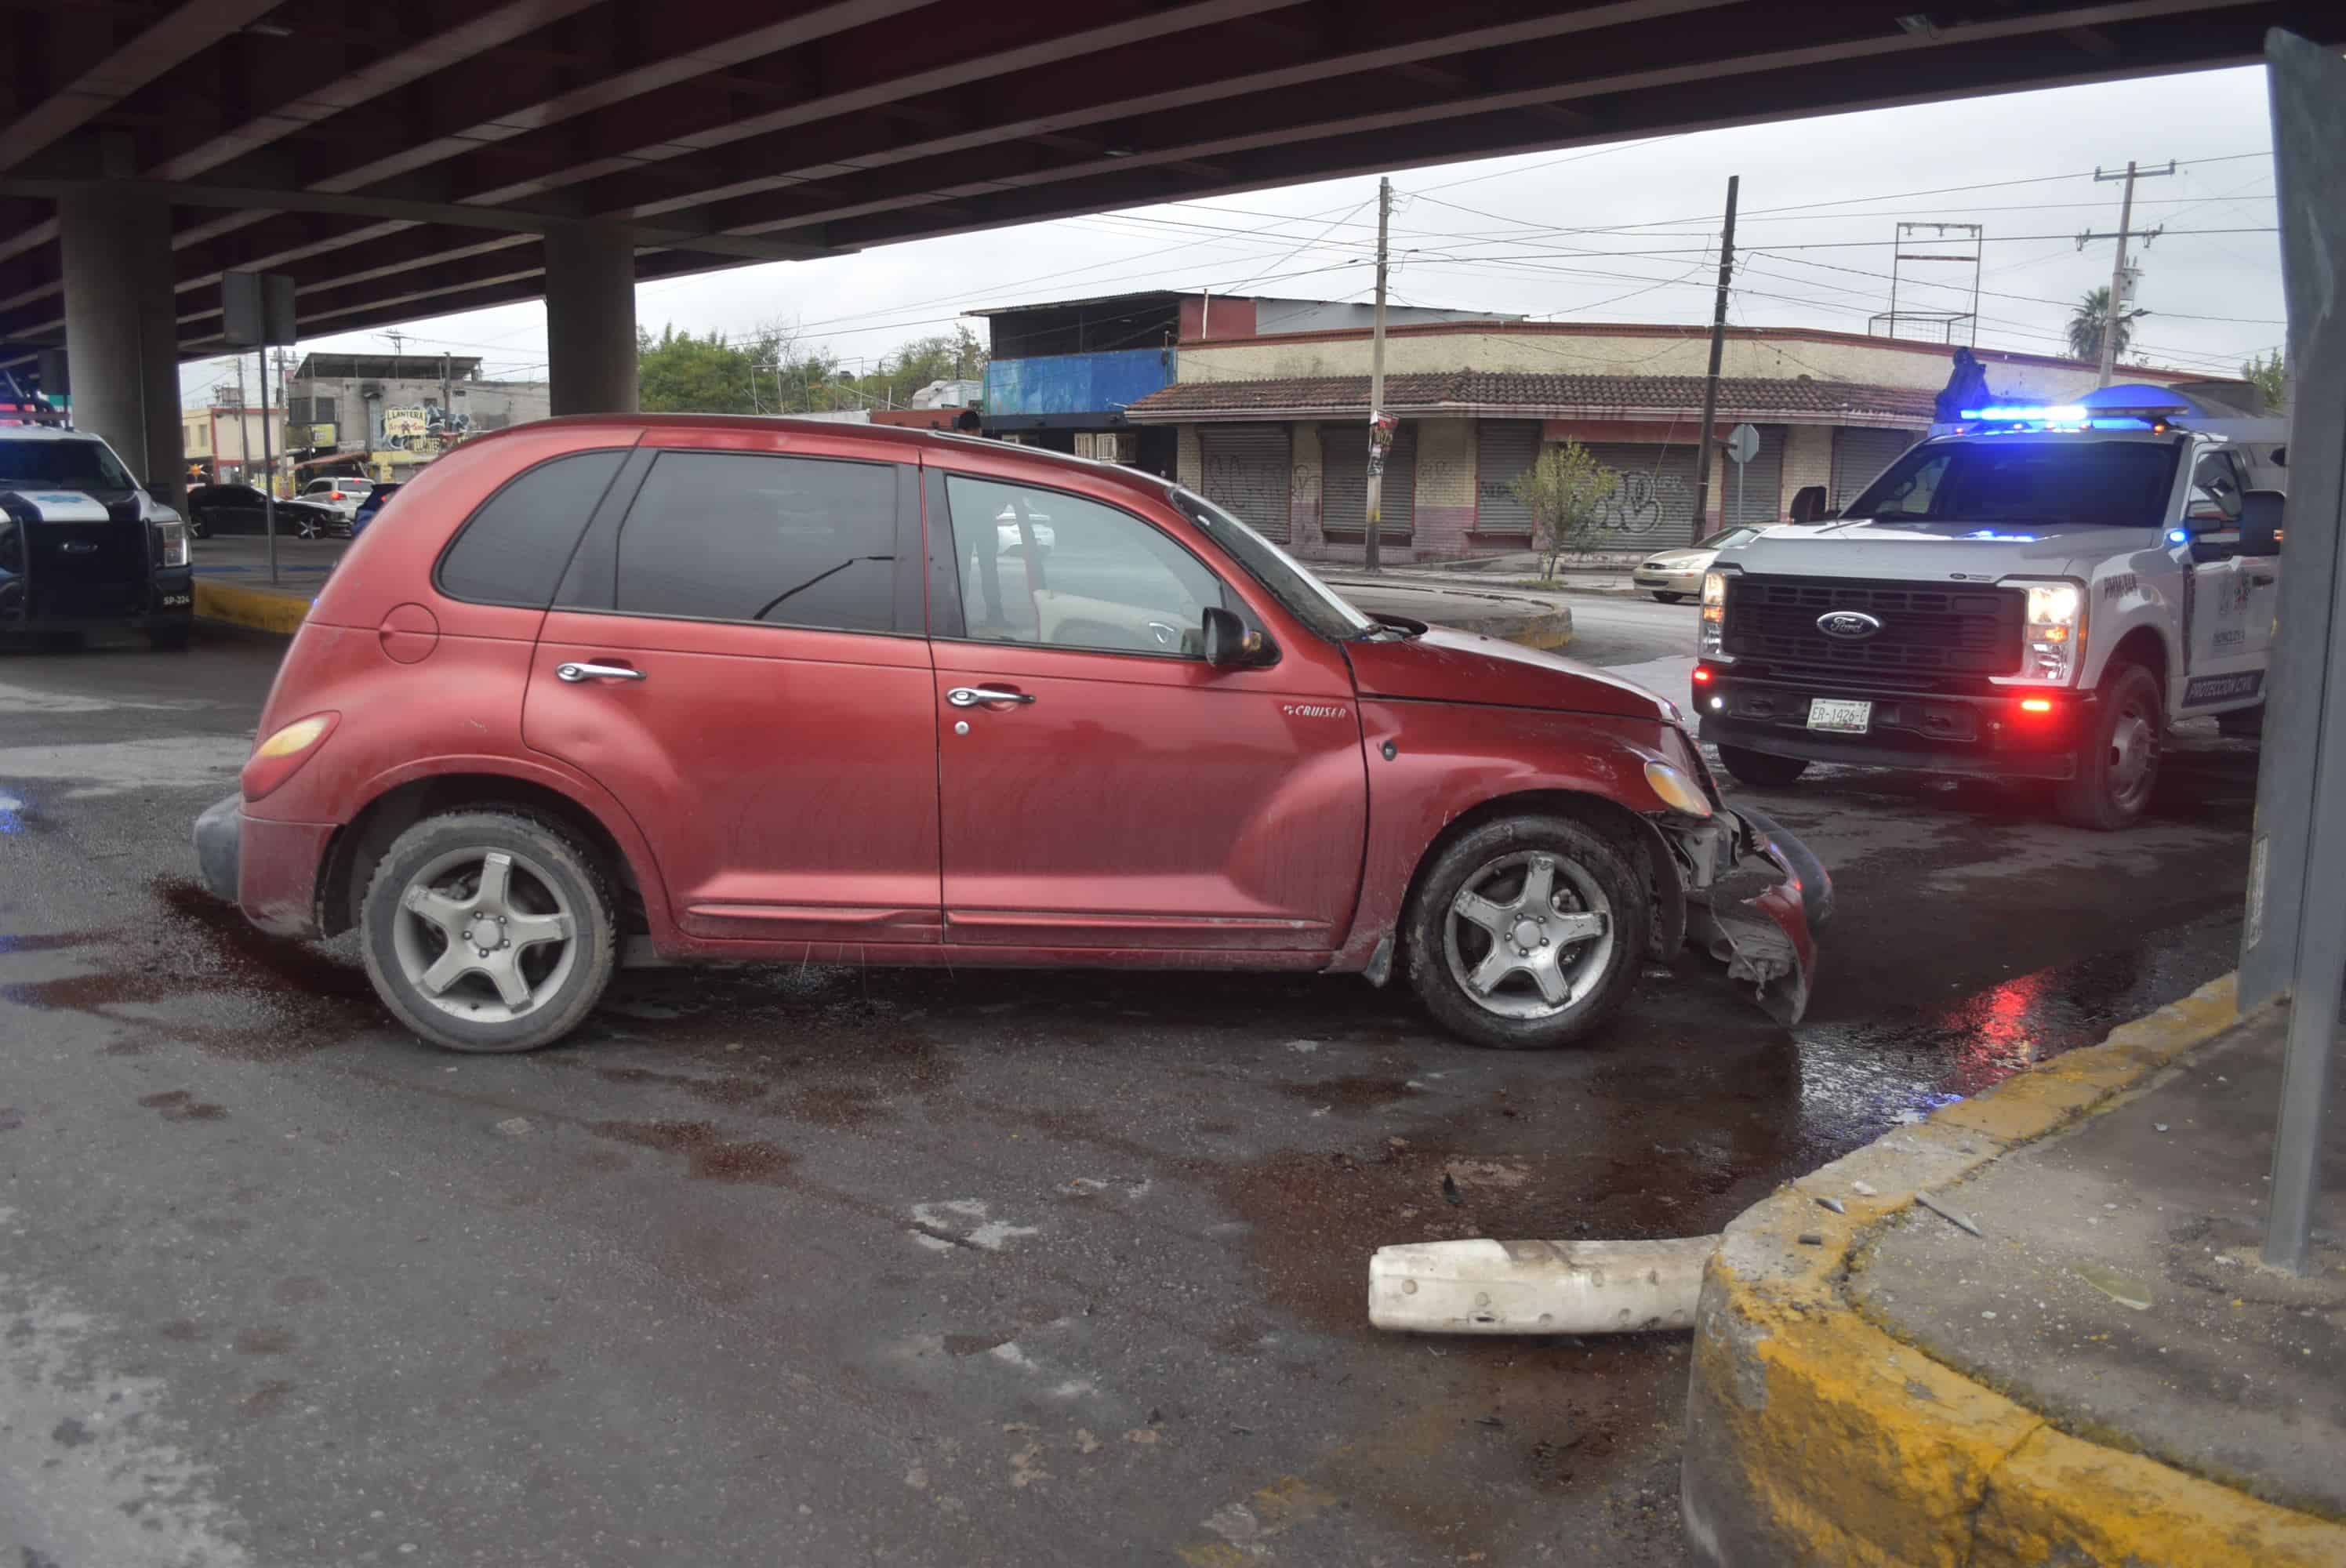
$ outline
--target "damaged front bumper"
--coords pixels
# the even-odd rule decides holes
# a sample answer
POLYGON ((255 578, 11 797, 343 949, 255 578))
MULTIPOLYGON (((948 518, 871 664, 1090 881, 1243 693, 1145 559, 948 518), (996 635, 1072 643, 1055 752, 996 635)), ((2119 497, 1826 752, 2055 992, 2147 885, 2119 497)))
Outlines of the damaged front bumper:
POLYGON ((1798 1023, 1805 1012, 1817 961, 1811 930, 1829 919, 1833 895, 1830 875, 1805 844, 1761 812, 1721 809, 1700 822, 1675 820, 1661 826, 1678 865, 1685 899, 1688 937, 1729 966, 1729 978, 1752 986, 1755 1000, 1772 1018, 1787 1027, 1798 1023))

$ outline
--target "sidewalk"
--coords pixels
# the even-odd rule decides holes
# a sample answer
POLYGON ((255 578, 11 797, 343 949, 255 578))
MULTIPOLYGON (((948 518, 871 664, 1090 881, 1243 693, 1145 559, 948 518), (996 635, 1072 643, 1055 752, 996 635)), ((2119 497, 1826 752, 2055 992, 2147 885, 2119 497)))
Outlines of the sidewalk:
POLYGON ((1704 1564, 2346 1564, 2346 1240, 2336 1222, 2346 1198, 2346 1120, 2331 1119, 2314 1278, 2274 1276, 2256 1263, 2280 1084, 2281 1018, 2270 1011, 2239 1021, 2228 980, 1828 1166, 1749 1210, 1731 1226, 1706 1279, 1697 1330, 1681 1497, 1689 1542, 1704 1564), (1914 1201, 1921 1191, 1977 1223, 1976 1237, 1914 1201))

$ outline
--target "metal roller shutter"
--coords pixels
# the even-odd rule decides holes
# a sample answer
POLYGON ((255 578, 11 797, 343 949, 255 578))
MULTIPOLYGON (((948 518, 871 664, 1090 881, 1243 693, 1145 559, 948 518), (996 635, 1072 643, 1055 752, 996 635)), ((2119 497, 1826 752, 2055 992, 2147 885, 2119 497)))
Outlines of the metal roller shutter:
POLYGON ((1736 464, 1719 453, 1718 479, 1721 485, 1722 515, 1726 525, 1767 525, 1779 520, 1781 514, 1780 483, 1786 428, 1780 425, 1760 425, 1760 448, 1739 476, 1736 464))
POLYGON ((1538 422, 1483 420, 1477 423, 1478 466, 1476 533, 1529 535, 1534 524, 1530 511, 1511 489, 1512 482, 1535 464, 1541 450, 1542 426, 1538 422))
POLYGON ((1203 490, 1206 498, 1225 508, 1270 538, 1285 542, 1290 535, 1291 451, 1289 428, 1280 423, 1200 427, 1203 490))
POLYGON ((1840 426, 1834 430, 1831 505, 1837 509, 1856 499, 1864 488, 1918 439, 1917 433, 1897 430, 1840 426))
MULTIPOLYGON (((1321 427, 1323 462, 1323 528, 1330 531, 1365 532, 1368 428, 1365 422, 1321 427)), ((1413 532, 1414 473, 1414 426, 1405 421, 1399 425, 1385 467, 1382 500, 1381 539, 1406 541, 1413 532)))
POLYGON ((1691 543, 1697 535, 1694 519, 1696 453, 1691 443, 1673 445, 1596 443, 1586 445, 1596 461, 1620 475, 1620 484, 1600 514, 1604 528, 1617 535, 1620 548, 1637 550, 1691 543))

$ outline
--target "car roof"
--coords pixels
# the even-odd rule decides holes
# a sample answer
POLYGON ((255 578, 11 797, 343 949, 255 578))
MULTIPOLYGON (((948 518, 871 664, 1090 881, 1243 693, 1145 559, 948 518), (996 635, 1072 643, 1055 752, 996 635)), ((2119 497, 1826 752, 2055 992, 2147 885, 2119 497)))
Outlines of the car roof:
POLYGON ((77 441, 101 444, 101 438, 91 433, 42 424, 0 424, 0 440, 56 441, 77 441))

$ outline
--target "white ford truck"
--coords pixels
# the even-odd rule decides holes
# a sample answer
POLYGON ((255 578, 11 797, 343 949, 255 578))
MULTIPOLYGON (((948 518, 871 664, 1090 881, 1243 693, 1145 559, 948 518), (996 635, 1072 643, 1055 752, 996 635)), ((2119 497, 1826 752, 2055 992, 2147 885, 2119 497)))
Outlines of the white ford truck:
POLYGON ((1995 407, 1976 410, 1912 447, 1826 526, 1774 528, 1721 554, 1706 577, 1692 697, 1702 731, 1733 777, 1754 786, 1784 787, 1816 761, 2055 780, 2060 815, 2078 826, 2114 830, 2136 821, 2149 800, 2168 726, 2186 717, 2214 715, 2227 734, 2257 733, 2278 600, 2284 421, 2198 419, 2172 407, 1995 407))

